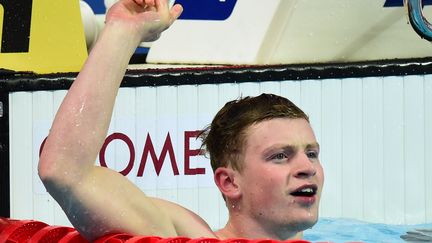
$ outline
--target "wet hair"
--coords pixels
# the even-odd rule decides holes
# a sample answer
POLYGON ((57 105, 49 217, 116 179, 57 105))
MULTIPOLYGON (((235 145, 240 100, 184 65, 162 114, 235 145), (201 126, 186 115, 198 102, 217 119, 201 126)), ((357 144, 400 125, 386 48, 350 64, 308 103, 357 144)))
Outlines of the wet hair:
POLYGON ((210 125, 202 132, 200 136, 202 140, 202 149, 209 155, 211 164, 214 172, 217 168, 231 166, 234 170, 242 171, 242 153, 246 139, 247 128, 254 124, 267 120, 277 118, 304 119, 309 122, 308 116, 298 107, 288 99, 274 94, 262 94, 253 98, 249 96, 228 102, 216 115, 210 125))

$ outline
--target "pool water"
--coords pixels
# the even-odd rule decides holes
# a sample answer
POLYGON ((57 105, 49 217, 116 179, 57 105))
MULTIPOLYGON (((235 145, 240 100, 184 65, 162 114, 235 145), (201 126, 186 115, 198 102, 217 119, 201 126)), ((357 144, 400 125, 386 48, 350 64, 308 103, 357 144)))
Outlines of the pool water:
POLYGON ((410 225, 397 225, 379 224, 350 219, 343 219, 321 218, 313 228, 305 231, 304 234, 304 239, 313 242, 322 242, 324 241, 336 243, 349 242, 382 243, 400 243, 408 242, 412 243, 417 242, 432 242, 432 224, 410 225))

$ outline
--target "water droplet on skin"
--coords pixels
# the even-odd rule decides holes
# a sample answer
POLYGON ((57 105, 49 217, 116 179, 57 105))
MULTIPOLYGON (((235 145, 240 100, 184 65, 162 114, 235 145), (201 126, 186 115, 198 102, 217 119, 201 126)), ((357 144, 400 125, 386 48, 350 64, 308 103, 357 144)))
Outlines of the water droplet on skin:
POLYGON ((308 216, 311 217, 312 215, 311 208, 308 208, 308 216))
POLYGON ((80 110, 79 108, 79 113, 82 113, 83 110, 85 105, 85 103, 84 101, 81 105, 80 110))

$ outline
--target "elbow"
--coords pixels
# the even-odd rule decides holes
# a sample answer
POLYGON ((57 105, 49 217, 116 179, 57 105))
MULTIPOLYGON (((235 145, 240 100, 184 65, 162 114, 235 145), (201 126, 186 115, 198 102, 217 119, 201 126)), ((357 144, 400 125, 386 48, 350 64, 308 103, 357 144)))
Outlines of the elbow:
POLYGON ((41 157, 39 160, 38 167, 38 173, 39 177, 44 184, 48 183, 47 182, 56 180, 56 178, 58 174, 58 172, 55 167, 55 162, 53 162, 46 158, 41 157))
POLYGON ((52 168, 51 163, 45 159, 40 158, 39 160, 38 167, 38 175, 42 182, 46 190, 52 195, 52 189, 56 187, 55 185, 59 184, 58 179, 58 177, 55 172, 52 168))
POLYGON ((61 147, 56 143, 48 140, 43 147, 40 156, 38 166, 38 175, 48 191, 52 186, 57 187, 57 186, 66 187, 71 186, 75 184, 80 181, 85 174, 88 169, 92 164, 88 166, 82 165, 84 164, 79 162, 83 160, 83 155, 76 155, 74 152, 77 150, 68 151, 65 147, 61 147))
POLYGON ((59 153, 44 151, 41 155, 39 159, 38 168, 38 175, 48 192, 52 192, 52 189, 70 187, 79 182, 82 178, 82 168, 75 166, 71 166, 79 163, 71 163, 70 160, 64 159, 69 157, 63 154, 57 155, 59 153))
POLYGON ((70 187, 71 183, 72 183, 65 174, 69 173, 63 169, 59 165, 60 163, 54 159, 44 158, 41 157, 39 161, 38 168, 38 175, 42 182, 46 190, 55 198, 57 197, 55 195, 67 188, 70 187))
POLYGON ((52 156, 57 153, 53 152, 55 151, 50 151, 50 148, 45 147, 41 152, 38 165, 38 173, 39 177, 45 186, 47 188, 47 184, 56 183, 60 182, 64 176, 61 176, 62 172, 62 164, 59 157, 57 156, 52 156))
POLYGON ((50 158, 49 154, 46 153, 46 144, 47 138, 45 138, 45 139, 42 143, 40 152, 39 157, 38 168, 37 166, 39 178, 40 178, 45 185, 45 182, 55 175, 55 172, 53 171, 55 163, 52 158, 50 158))

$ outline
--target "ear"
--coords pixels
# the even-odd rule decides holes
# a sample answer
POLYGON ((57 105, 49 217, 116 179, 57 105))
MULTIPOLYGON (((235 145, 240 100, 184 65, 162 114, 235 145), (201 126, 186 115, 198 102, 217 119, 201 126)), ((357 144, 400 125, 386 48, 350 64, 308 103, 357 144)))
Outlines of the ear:
POLYGON ((214 174, 214 179, 215 183, 223 195, 228 199, 239 199, 241 195, 241 188, 238 182, 239 177, 238 176, 238 172, 230 168, 222 167, 218 167, 220 168, 217 168, 214 174))

